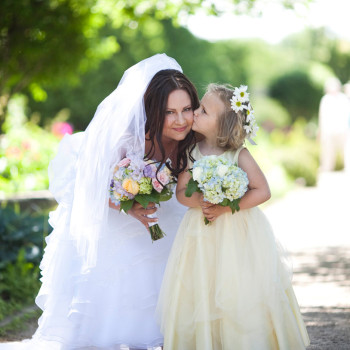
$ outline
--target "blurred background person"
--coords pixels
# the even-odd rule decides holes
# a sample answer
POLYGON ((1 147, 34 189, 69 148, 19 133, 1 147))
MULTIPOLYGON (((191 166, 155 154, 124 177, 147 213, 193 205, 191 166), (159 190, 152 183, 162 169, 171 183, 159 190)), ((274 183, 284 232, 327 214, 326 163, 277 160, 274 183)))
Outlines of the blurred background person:
POLYGON ((320 172, 333 171, 335 168, 336 162, 336 158, 339 152, 345 163, 345 149, 349 126, 349 107, 350 101, 341 90, 341 85, 340 80, 334 77, 327 80, 325 84, 325 94, 321 100, 319 110, 319 125, 320 147, 320 172))

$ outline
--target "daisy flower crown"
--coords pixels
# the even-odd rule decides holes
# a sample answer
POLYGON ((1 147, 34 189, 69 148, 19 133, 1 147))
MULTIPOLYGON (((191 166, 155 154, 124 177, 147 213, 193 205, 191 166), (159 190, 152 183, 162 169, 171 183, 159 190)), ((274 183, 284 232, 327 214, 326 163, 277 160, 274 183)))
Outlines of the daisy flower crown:
POLYGON ((253 144, 257 144, 251 139, 255 137, 257 132, 259 128, 254 115, 254 111, 250 103, 249 98, 249 93, 247 92, 248 86, 242 85, 239 88, 235 86, 234 90, 233 95, 230 101, 232 109, 237 113, 240 111, 245 111, 246 116, 243 127, 246 133, 246 138, 253 144))

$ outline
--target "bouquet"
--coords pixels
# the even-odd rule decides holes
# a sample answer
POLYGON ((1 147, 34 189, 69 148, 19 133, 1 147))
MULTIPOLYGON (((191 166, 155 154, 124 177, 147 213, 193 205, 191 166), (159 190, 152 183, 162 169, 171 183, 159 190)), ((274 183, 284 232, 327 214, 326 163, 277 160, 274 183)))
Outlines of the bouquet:
MULTIPOLYGON (((249 181, 246 173, 240 168, 222 156, 213 156, 204 156, 199 160, 194 162, 192 170, 190 172, 192 176, 189 182, 188 182, 185 194, 187 197, 191 197, 194 192, 203 193, 205 200, 211 203, 230 207, 232 212, 233 213, 240 210, 239 206, 240 198, 244 195, 248 188, 249 181)), ((208 218, 204 218, 205 224, 209 224, 208 218)))
MULTIPOLYGON (((110 185, 110 197, 112 202, 116 205, 120 205, 120 209, 127 213, 132 207, 135 201, 140 203, 145 209, 151 201, 158 204, 162 201, 167 201, 172 197, 174 180, 169 169, 163 164, 159 170, 158 168, 160 164, 150 160, 145 161, 135 157, 128 157, 123 159, 115 166, 113 176, 110 185)), ((164 233, 157 223, 150 223, 149 228, 151 234, 152 242, 164 237, 164 233)), ((157 217, 153 213, 147 217, 157 217)))

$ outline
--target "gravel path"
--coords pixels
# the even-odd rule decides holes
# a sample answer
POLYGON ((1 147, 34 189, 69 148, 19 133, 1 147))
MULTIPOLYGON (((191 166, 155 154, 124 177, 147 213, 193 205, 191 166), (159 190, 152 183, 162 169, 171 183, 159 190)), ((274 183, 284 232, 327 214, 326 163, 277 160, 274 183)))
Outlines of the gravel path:
POLYGON ((275 234, 282 244, 289 250, 293 264, 293 285, 309 333, 311 344, 307 349, 330 350, 337 350, 350 349, 350 207, 349 203, 350 193, 350 175, 342 172, 335 172, 321 175, 316 188, 304 188, 290 193, 283 199, 272 204, 264 210, 273 226, 275 234))

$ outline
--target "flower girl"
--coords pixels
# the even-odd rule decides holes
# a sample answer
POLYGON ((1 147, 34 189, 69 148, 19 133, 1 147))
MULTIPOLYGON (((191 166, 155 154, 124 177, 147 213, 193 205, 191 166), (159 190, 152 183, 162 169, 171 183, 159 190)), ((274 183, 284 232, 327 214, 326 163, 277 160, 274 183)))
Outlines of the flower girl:
MULTIPOLYGON (((246 86, 233 89, 220 85, 210 84, 201 102, 200 108, 195 111, 193 129, 204 136, 191 153, 196 162, 188 164, 191 171, 185 171, 179 176, 176 194, 179 202, 190 208, 187 212, 178 230, 165 273, 157 308, 157 315, 164 337, 164 350, 231 350, 304 349, 310 342, 291 284, 290 274, 283 260, 283 254, 276 241, 267 219, 257 206, 270 198, 270 190, 264 175, 247 149, 242 146, 246 137, 250 142, 257 130, 254 114, 250 104, 246 86), (217 169, 208 162, 202 162, 210 167, 194 171, 198 162, 209 155, 210 160, 214 154, 224 164, 235 164, 245 172, 248 185, 239 199, 239 208, 232 206, 233 199, 224 193, 231 185, 241 189, 242 176, 226 179, 228 184, 218 188, 217 177, 201 184, 201 177, 204 173, 213 175, 217 169), (187 191, 195 183, 199 183, 198 191, 187 191)), ((229 165, 220 168, 223 183, 229 165)))

